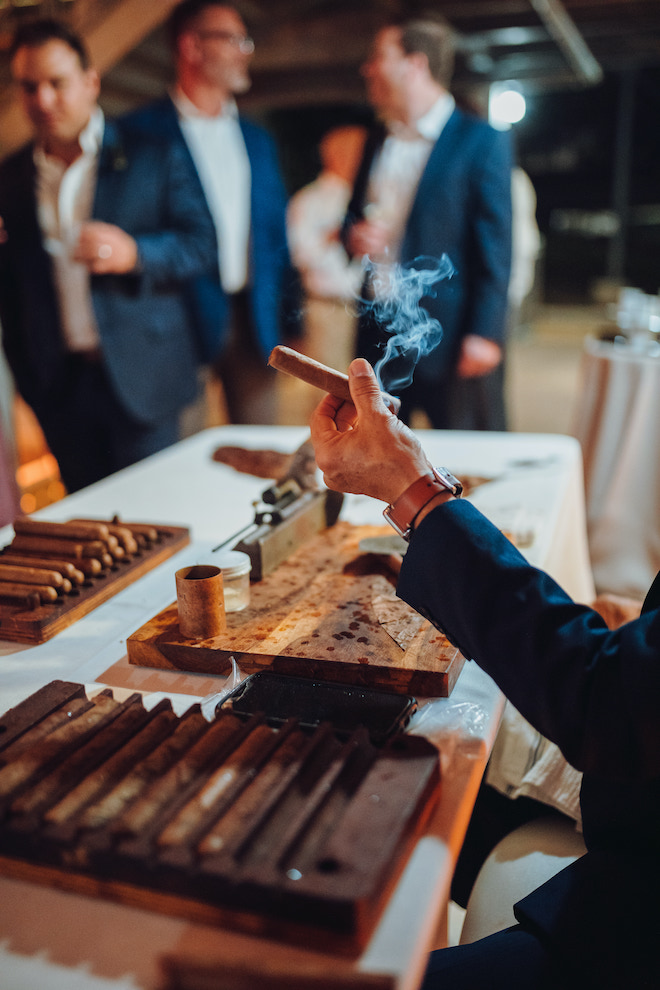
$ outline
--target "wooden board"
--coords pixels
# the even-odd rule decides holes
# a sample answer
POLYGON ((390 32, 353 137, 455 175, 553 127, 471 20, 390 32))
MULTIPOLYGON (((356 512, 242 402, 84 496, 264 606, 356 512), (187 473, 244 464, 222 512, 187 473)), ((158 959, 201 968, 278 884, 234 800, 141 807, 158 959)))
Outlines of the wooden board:
POLYGON ((385 527, 357 526, 341 522, 312 539, 263 580, 252 585, 250 606, 242 612, 227 614, 227 631, 220 636, 198 642, 185 639, 179 632, 176 602, 162 611, 128 638, 127 645, 129 664, 208 674, 229 674, 233 657, 244 675, 266 670, 329 681, 376 687, 424 697, 448 697, 465 660, 446 638, 395 594, 396 577, 379 556, 360 552, 359 543, 362 538, 390 532, 385 527))
MULTIPOLYGON (((176 553, 190 542, 189 530, 185 527, 138 523, 125 523, 120 524, 127 528, 153 525, 157 533, 156 541, 142 541, 137 553, 122 560, 116 560, 111 567, 104 568, 99 574, 88 577, 82 585, 73 588, 70 593, 59 596, 57 601, 44 603, 32 608, 17 604, 0 602, 0 639, 31 644, 43 643, 88 614, 110 598, 176 553)), ((11 548, 11 544, 0 550, 0 563, 11 548)))
POLYGON ((117 702, 108 689, 88 699, 82 685, 53 681, 0 719, 0 873, 178 916, 352 954, 365 944, 439 796, 439 751, 422 737, 399 735, 381 747, 373 744, 362 726, 346 738, 336 734, 330 724, 307 730, 292 719, 279 729, 255 715, 245 719, 225 710, 209 723, 196 704, 178 718, 166 699, 147 712, 139 694, 117 702))

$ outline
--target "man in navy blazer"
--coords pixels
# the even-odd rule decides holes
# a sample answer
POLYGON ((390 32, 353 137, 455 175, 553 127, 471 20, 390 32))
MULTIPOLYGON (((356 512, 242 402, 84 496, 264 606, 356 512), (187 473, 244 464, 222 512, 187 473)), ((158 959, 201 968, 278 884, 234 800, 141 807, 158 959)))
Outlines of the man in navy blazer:
POLYGON ((35 131, 35 140, 0 165, 0 214, 5 226, 0 252, 0 316, 5 350, 19 389, 36 414, 69 491, 83 487, 178 440, 179 410, 196 397, 199 356, 183 291, 185 281, 212 268, 217 250, 213 224, 196 174, 180 148, 138 134, 116 122, 105 121, 96 101, 100 83, 80 39, 57 21, 37 21, 19 28, 12 50, 12 71, 35 131))
POLYGON ((217 0, 185 0, 172 11, 168 28, 175 61, 176 85, 170 95, 130 115, 131 124, 143 133, 152 133, 177 143, 194 161, 215 221, 219 248, 219 261, 215 271, 196 280, 191 287, 192 302, 206 358, 222 381, 231 422, 246 423, 274 422, 276 418, 276 377, 267 365, 268 354, 277 343, 300 332, 299 283, 289 255, 286 233, 286 195, 274 142, 267 132, 238 113, 234 97, 250 89, 249 64, 255 46, 237 9, 217 0))
POLYGON ((424 410, 435 428, 505 429, 502 365, 511 257, 511 150, 509 136, 457 108, 448 88, 454 65, 451 27, 441 20, 410 18, 379 30, 363 70, 369 97, 381 120, 367 144, 346 218, 344 237, 349 252, 376 263, 375 277, 366 283, 367 300, 359 323, 357 352, 376 366, 388 341, 396 345, 396 360, 379 370, 385 389, 402 397, 401 415, 406 421, 415 407, 424 410), (450 278, 419 289, 415 299, 405 291, 412 269, 440 269, 445 254, 455 270, 450 278), (420 348, 408 335, 428 315, 435 323, 424 336, 431 351, 416 362, 420 348), (391 281, 382 266, 402 265, 404 278, 391 281), (407 331, 405 337, 397 337, 400 325, 407 331), (421 298, 422 314, 414 312, 421 298), (379 290, 376 280, 387 284, 379 290))
POLYGON ((465 656, 480 664, 528 721, 561 748, 567 760, 582 772, 581 805, 586 854, 514 906, 517 925, 480 941, 432 953, 423 990, 491 988, 495 990, 598 987, 614 990, 660 987, 660 897, 660 575, 654 580, 639 618, 611 631, 595 610, 573 602, 547 574, 531 566, 503 534, 466 500, 454 497, 451 479, 438 478, 415 436, 386 408, 371 368, 360 359, 348 369, 353 406, 329 396, 318 406, 311 423, 316 459, 329 488, 372 496, 390 504, 390 513, 409 539, 396 593, 446 634, 465 656))

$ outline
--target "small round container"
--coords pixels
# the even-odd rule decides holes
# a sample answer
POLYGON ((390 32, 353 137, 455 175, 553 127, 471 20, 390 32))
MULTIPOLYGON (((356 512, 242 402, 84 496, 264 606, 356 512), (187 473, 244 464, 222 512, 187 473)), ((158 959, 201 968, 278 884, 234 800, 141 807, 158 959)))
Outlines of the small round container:
POLYGON ((250 583, 251 561, 248 554, 238 551, 230 550, 214 555, 214 561, 221 570, 223 583, 225 609, 226 613, 244 610, 250 603, 250 583))

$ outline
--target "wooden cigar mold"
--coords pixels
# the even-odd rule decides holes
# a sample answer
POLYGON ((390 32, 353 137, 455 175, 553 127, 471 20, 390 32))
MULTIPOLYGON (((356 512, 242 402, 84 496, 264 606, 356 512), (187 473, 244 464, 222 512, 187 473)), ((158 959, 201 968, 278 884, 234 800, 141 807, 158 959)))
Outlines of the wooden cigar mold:
POLYGON ((354 954, 366 943, 420 832, 424 829, 439 791, 439 752, 424 738, 399 734, 377 747, 362 728, 340 737, 328 723, 305 729, 294 719, 279 727, 267 724, 260 715, 242 716, 224 709, 209 723, 196 704, 179 718, 166 699, 147 712, 139 694, 118 703, 108 689, 88 700, 82 685, 55 680, 0 718, 0 873, 215 924, 354 954))
POLYGON ((188 528, 140 523, 79 519, 61 523, 24 519, 15 520, 13 541, 0 551, 0 639, 33 644, 44 642, 88 613, 188 544, 188 528))

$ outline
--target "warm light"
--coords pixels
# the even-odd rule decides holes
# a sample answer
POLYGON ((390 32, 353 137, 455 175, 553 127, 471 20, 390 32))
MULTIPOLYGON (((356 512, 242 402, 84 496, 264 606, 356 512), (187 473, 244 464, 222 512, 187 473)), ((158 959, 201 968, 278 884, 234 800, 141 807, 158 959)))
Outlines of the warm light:
POLYGON ((35 496, 31 493, 25 493, 20 498, 20 507, 22 512, 28 515, 35 511, 38 507, 37 500, 35 496))
POLYGON ((490 89, 489 98, 489 119, 491 124, 498 129, 505 130, 522 120, 526 111, 526 101, 518 84, 508 82, 493 84, 490 89))

